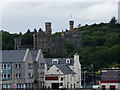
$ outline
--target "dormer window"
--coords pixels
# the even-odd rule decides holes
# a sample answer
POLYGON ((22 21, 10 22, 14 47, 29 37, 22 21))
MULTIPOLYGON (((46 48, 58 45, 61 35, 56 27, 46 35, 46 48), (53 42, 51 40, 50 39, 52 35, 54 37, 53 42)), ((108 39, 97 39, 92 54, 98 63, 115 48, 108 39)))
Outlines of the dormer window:
POLYGON ((71 63, 71 60, 70 59, 66 59, 66 63, 71 63))
POLYGON ((57 59, 53 59, 52 62, 52 64, 58 64, 59 62, 59 60, 57 59))

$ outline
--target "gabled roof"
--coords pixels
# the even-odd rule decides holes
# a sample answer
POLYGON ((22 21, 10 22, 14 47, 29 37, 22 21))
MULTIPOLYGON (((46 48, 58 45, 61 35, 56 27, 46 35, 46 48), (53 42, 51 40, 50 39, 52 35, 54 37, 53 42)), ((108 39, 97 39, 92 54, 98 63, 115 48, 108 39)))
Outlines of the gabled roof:
POLYGON ((2 60, 0 61, 5 62, 23 62, 24 57, 26 52, 26 50, 0 50, 1 53, 2 51, 2 60))
POLYGON ((60 71, 61 71, 65 74, 77 74, 67 65, 63 64, 61 65, 56 65, 56 67, 58 67, 60 71))
MULTIPOLYGON (((56 59, 59 60, 58 66, 59 64, 63 64, 72 65, 74 64, 74 58, 45 58, 45 63, 46 63, 48 67, 54 65, 52 62, 52 60, 56 59), (70 59, 71 62, 70 63, 66 63, 66 59, 70 59)), ((57 64, 56 63, 56 65, 57 65, 57 64)))
MULTIPOLYGON (((2 61, 1 59, 0 61, 5 62, 23 62, 23 60, 25 56, 26 50, 0 50, 1 53, 2 51, 2 59, 1 57, 2 61)), ((36 55, 37 57, 38 50, 30 50, 31 56, 32 54, 33 61, 37 60, 36 59, 36 55)))

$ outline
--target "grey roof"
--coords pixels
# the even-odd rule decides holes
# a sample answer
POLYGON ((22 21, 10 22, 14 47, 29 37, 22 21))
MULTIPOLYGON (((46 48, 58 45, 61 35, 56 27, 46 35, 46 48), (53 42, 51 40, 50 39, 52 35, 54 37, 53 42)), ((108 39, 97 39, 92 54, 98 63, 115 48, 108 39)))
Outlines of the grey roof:
POLYGON ((74 59, 72 58, 45 58, 45 64, 46 62, 47 66, 51 66, 55 64, 52 64, 52 60, 55 59, 59 60, 59 63, 57 64, 62 64, 73 65, 74 63, 74 59), (66 63, 66 59, 70 59, 71 62, 70 63, 66 63))
MULTIPOLYGON (((24 57, 26 52, 26 50, 0 50, 1 53, 2 51, 2 59, 1 57, 2 60, 0 61, 5 62, 23 62, 24 57)), ((35 61, 36 55, 37 57, 38 50, 30 50, 32 57, 33 57, 33 61, 35 61)))
POLYGON ((33 60, 34 62, 36 59, 36 57, 38 53, 38 50, 30 50, 33 60))
POLYGON ((56 65, 56 67, 57 67, 65 74, 76 74, 68 65, 62 64, 60 65, 56 65))
POLYGON ((2 62, 22 62, 24 58, 26 50, 0 50, 1 53, 2 51, 2 62))
POLYGON ((102 72, 101 75, 101 81, 120 81, 120 70, 110 70, 112 71, 102 72))

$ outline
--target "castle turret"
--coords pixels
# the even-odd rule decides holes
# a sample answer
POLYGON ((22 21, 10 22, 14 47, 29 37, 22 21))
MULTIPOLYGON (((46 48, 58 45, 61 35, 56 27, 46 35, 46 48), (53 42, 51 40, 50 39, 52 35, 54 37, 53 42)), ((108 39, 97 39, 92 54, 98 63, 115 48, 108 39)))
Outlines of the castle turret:
POLYGON ((70 29, 70 31, 72 31, 74 27, 74 21, 70 20, 72 21, 69 21, 70 29))
POLYGON ((51 22, 45 22, 45 30, 47 34, 51 34, 52 31, 51 26, 51 22))

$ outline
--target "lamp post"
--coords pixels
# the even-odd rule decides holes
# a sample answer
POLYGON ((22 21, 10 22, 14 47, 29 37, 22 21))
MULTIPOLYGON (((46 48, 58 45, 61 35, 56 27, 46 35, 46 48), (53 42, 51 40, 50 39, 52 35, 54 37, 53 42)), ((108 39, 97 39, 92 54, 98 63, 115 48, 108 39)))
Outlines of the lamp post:
MULTIPOLYGON (((89 70, 91 73, 91 77, 92 87, 94 84, 94 73, 93 68, 93 64, 89 65, 91 66, 85 67, 83 68, 84 72, 83 70, 83 85, 85 85, 86 74, 89 70)), ((89 73, 88 72, 88 74, 89 74, 89 73)))
POLYGON ((84 71, 84 89, 85 87, 86 81, 85 80, 86 78, 85 73, 88 71, 84 71))

